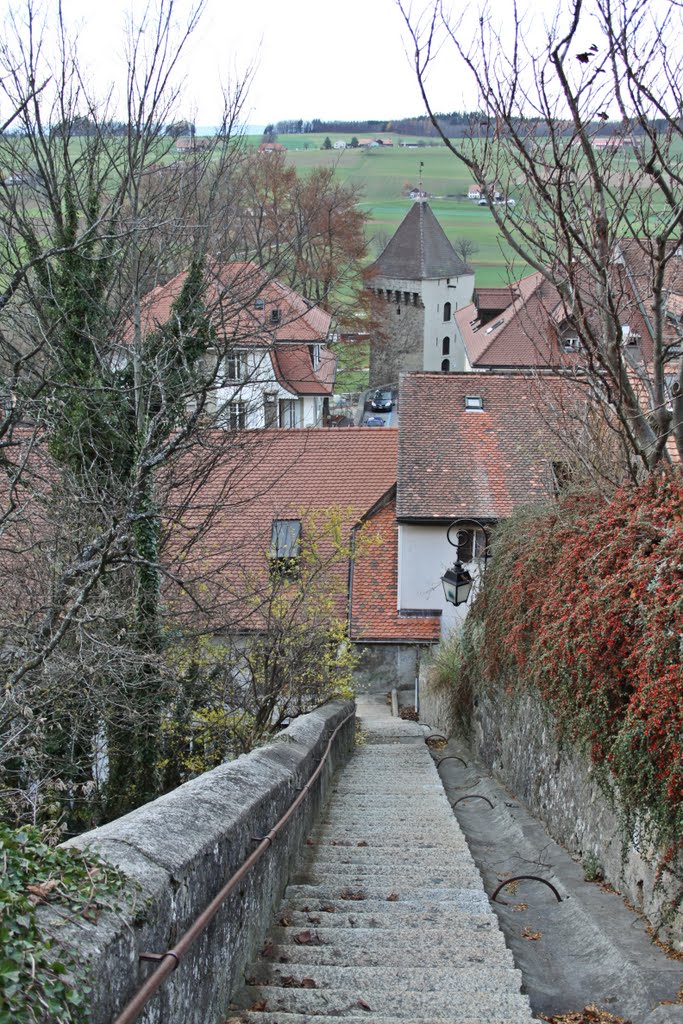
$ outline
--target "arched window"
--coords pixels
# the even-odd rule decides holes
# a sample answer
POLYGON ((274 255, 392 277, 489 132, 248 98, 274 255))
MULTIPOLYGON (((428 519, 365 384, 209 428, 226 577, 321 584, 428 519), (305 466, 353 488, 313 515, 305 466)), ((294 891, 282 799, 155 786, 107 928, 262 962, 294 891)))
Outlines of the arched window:
POLYGON ((444 305, 443 316, 443 321, 446 322, 450 321, 451 317, 451 303, 447 301, 444 305))
POLYGON ((442 360, 441 366, 441 370, 444 372, 449 372, 450 368, 450 362, 448 358, 442 360))
POLYGON ((450 354, 450 341, 449 337, 444 337, 442 343, 442 355, 447 356, 450 354))

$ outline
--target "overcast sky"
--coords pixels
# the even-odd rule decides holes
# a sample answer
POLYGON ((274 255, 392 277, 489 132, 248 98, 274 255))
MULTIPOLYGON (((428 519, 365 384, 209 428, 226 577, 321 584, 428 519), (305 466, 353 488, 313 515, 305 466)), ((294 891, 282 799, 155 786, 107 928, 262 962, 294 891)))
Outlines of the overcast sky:
MULTIPOLYGON (((194 106, 198 125, 213 125, 220 117, 219 83, 236 74, 241 76, 250 64, 256 66, 248 104, 248 121, 255 124, 293 118, 393 118, 423 113, 423 105, 405 48, 405 34, 402 18, 394 0, 207 0, 206 10, 188 51, 184 105, 187 111, 194 106)), ((122 31, 126 14, 131 8, 129 0, 62 0, 66 18, 70 25, 79 25, 83 51, 98 82, 121 77, 122 31)), ((471 95, 465 98, 451 75, 444 74, 433 82, 437 109, 460 109, 477 101, 471 95)), ((0 0, 0 9, 21 10, 22 0, 0 0)), ((138 0, 131 7, 136 14, 143 12, 144 4, 138 0)), ((56 0, 44 0, 43 6, 56 8, 56 0)), ((511 0, 493 0, 507 6, 511 0)))
MULTIPOLYGON (((255 69, 243 120, 256 125, 293 118, 390 119, 423 113, 423 105, 407 50, 412 51, 397 0, 206 0, 206 10, 185 54, 181 117, 194 117, 199 126, 218 124, 221 113, 221 83, 243 75, 250 66, 255 69)), ((67 23, 79 27, 82 51, 101 94, 109 82, 125 82, 124 27, 131 5, 135 18, 141 20, 147 0, 61 0, 67 23)), ((428 86, 433 108, 439 111, 476 109, 479 101, 468 77, 454 67, 451 47, 444 47, 438 65, 431 70, 428 86)), ((522 39, 534 46, 543 44, 545 18, 551 15, 553 0, 519 0, 527 14, 522 39)), ((488 0, 492 26, 504 42, 511 37, 512 0, 488 0)), ((444 4, 476 24, 478 1, 444 0, 444 4)), ((22 12, 25 0, 0 0, 0 11, 22 12)), ((431 0, 403 0, 415 14, 429 6, 431 0)), ((35 6, 55 12, 58 0, 32 0, 35 6)), ((190 0, 174 0, 180 15, 189 8, 190 0)), ((558 0, 564 22, 570 7, 569 0, 558 0)), ((667 0, 651 0, 652 9, 668 6, 667 0)), ((586 16, 586 32, 593 38, 590 11, 586 16)), ((472 24, 457 35, 465 39, 472 30, 472 24)))

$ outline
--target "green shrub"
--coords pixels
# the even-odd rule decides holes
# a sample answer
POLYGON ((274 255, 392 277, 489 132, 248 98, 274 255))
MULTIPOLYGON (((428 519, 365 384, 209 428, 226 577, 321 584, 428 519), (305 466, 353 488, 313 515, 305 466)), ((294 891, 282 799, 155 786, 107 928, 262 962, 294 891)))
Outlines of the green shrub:
POLYGON ((70 959, 66 950, 41 931, 36 910, 43 903, 66 909, 70 916, 93 920, 102 906, 123 889, 124 879, 118 871, 91 854, 79 850, 49 847, 41 839, 37 828, 13 830, 0 823, 0 851, 3 869, 0 873, 0 1024, 78 1024, 87 1020, 88 990, 83 966, 70 959))

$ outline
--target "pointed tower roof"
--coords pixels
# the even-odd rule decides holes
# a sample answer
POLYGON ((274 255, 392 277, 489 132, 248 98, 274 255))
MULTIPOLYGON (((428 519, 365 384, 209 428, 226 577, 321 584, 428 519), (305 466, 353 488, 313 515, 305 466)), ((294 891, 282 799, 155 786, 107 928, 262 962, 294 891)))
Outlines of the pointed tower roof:
POLYGON ((416 280, 438 279, 459 276, 473 272, 457 255, 427 202, 416 201, 377 260, 369 269, 369 273, 386 278, 416 280))

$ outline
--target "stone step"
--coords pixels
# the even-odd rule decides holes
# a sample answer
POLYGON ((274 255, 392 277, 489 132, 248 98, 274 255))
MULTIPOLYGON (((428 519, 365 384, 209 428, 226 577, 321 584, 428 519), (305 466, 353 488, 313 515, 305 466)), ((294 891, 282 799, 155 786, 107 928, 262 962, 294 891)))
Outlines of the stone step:
POLYGON ((356 846, 341 846, 321 845, 310 847, 303 861, 304 865, 328 866, 331 870, 338 869, 339 865, 380 865, 401 867, 407 865, 418 865, 427 869, 431 866, 458 863, 461 857, 471 857, 466 843, 464 838, 455 849, 443 848, 436 850, 429 849, 420 851, 391 848, 368 844, 362 847, 356 846))
POLYGON ((447 903, 457 901, 461 893, 479 889, 483 891, 483 884, 478 873, 474 868, 471 875, 464 878, 464 883, 461 887, 451 886, 443 886, 425 887, 417 892, 412 885, 401 894, 401 885, 395 881, 351 883, 345 878, 337 884, 326 882, 314 885, 289 885, 286 894, 286 902, 299 901, 307 902, 312 899, 333 900, 346 899, 356 903, 366 900, 382 900, 387 901, 389 896, 397 895, 404 898, 412 894, 419 895, 420 900, 447 903), (352 891, 363 895, 359 898, 348 894, 352 891))
POLYGON ((414 850, 418 853, 423 850, 450 850, 454 841, 462 842, 462 832, 455 838, 449 829, 449 835, 431 834, 420 836, 406 829, 389 833, 382 829, 367 827, 357 829, 335 828, 332 824, 321 828, 316 828, 309 836, 311 846, 357 846, 361 843, 388 849, 397 848, 414 850))
MULTIPOLYGON (((346 1013, 335 1013, 334 1017, 326 1014, 302 1014, 279 1011, 274 1013, 267 1012, 233 1011, 238 1016, 229 1016, 225 1024, 328 1024, 332 1021, 339 1020, 346 1024, 405 1024, 406 1017, 386 1016, 375 1011, 371 1015, 356 1001, 355 1012, 353 1007, 346 1013), (357 1016, 356 1013, 365 1015, 357 1016)), ((528 1012, 480 1017, 471 1017, 435 1016, 433 1011, 427 1011, 428 1016, 414 1014, 410 1019, 417 1024, 448 1024, 455 1021, 459 1024, 532 1024, 528 1012)))
POLYGON ((377 799, 354 799, 353 794, 334 797, 326 804, 323 814, 325 818, 339 815, 343 817, 361 817, 365 820, 372 820, 377 814, 378 820, 408 816, 412 819, 429 819, 434 815, 442 815, 447 819, 452 813, 452 808, 444 793, 440 796, 430 793, 422 795, 417 808, 413 807, 403 799, 393 799, 389 797, 377 799))
POLYGON ((431 920, 437 922, 457 919, 463 913, 485 916, 488 920, 495 922, 486 894, 483 890, 463 889, 452 890, 449 897, 430 898, 423 894, 414 898, 399 895, 399 900, 375 899, 369 897, 363 900, 355 900, 308 895, 298 898, 288 891, 277 916, 278 921, 295 913, 313 914, 329 914, 338 920, 337 915, 351 915, 355 918, 371 918, 381 921, 413 917, 418 921, 425 922, 431 920))
POLYGON ((404 965, 410 961, 428 967, 447 966, 452 969, 466 967, 472 964, 514 967, 512 956, 499 932, 494 930, 485 936, 459 936, 448 929, 431 929, 426 935, 412 934, 412 930, 396 928, 378 933, 377 929, 349 929, 312 927, 305 929, 277 929, 277 934, 263 947, 267 952, 262 955, 262 960, 273 963, 336 965, 378 967, 386 965, 404 965))
POLYGON ((480 884, 480 875, 472 861, 447 865, 433 866, 409 865, 397 866, 341 864, 332 868, 328 866, 302 866, 293 876, 290 884, 312 886, 324 886, 327 891, 334 888, 359 887, 380 891, 379 887, 385 887, 389 892, 398 890, 419 892, 437 888, 477 888, 480 884))
POLYGON ((259 1004, 272 1013, 278 1011, 327 1015, 334 1017, 357 1013, 360 1000, 368 1007, 366 1021, 370 1024, 384 1015, 411 1021, 427 1017, 456 1022, 466 1018, 478 1018, 490 1022, 498 1018, 512 1017, 529 1024, 533 1021, 527 998, 515 992, 489 992, 486 987, 485 972, 472 972, 475 981, 481 981, 481 989, 451 987, 448 991, 397 991, 394 987, 387 988, 382 984, 368 988, 330 988, 320 989, 298 988, 283 988, 275 986, 246 986, 239 999, 245 1009, 259 1004))
POLYGON ((385 964, 381 966, 304 964, 293 962, 281 964, 258 960, 247 968, 248 985, 277 987, 283 984, 287 987, 308 989, 307 982, 311 982, 310 989, 336 989, 378 991, 386 988, 392 992, 409 994, 430 992, 439 994, 505 990, 519 992, 522 974, 513 967, 484 964, 474 961, 465 968, 455 968, 449 965, 434 967, 385 964))

